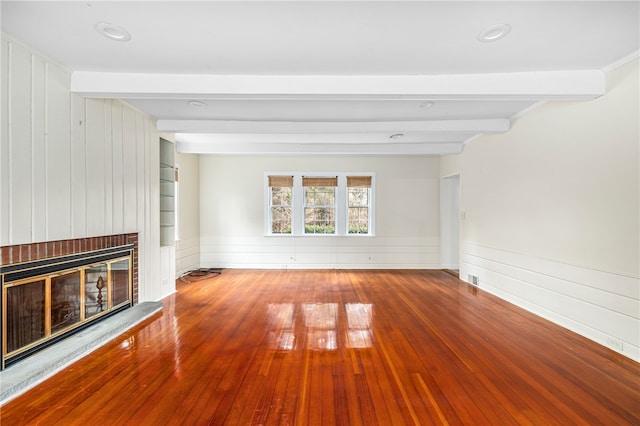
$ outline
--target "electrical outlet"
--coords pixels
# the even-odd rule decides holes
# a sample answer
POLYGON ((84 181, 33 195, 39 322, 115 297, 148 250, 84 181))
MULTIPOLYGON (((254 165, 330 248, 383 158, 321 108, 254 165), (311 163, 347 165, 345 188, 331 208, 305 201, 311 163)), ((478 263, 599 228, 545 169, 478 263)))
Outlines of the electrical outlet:
POLYGON ((608 337, 607 340, 607 344, 612 348, 618 351, 622 352, 623 350, 623 342, 620 340, 612 337, 608 337))
POLYGON ((469 274, 468 277, 468 283, 473 284, 471 285, 479 286, 479 278, 480 277, 469 274))

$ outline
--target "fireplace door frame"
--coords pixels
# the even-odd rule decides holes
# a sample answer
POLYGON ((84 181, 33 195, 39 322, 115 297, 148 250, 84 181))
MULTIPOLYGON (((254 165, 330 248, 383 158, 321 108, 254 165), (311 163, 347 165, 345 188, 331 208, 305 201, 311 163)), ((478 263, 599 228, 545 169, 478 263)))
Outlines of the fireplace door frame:
MULTIPOLYGON (((98 321, 133 305, 133 244, 124 246, 20 264, 4 266, 0 270, 2 277, 2 306, 1 310, 2 328, 2 369, 11 364, 20 360, 49 345, 98 321), (9 292, 13 289, 39 282, 44 282, 42 316, 41 331, 36 331, 35 335, 42 335, 23 345, 9 350, 8 314, 9 292), (57 278, 61 278, 78 274, 78 286, 79 294, 74 298, 70 299, 66 314, 69 324, 54 329, 53 324, 61 321, 55 321, 54 313, 59 314, 59 308, 53 306, 52 282, 57 278), (126 261, 126 301, 121 288, 114 304, 114 280, 118 271, 124 270, 113 266, 120 265, 126 261), (105 275, 92 272, 102 268, 105 275), (89 282, 89 274, 94 274, 89 282)), ((120 273, 118 278, 120 285, 123 277, 120 273)), ((72 280, 62 285, 74 284, 72 280)))

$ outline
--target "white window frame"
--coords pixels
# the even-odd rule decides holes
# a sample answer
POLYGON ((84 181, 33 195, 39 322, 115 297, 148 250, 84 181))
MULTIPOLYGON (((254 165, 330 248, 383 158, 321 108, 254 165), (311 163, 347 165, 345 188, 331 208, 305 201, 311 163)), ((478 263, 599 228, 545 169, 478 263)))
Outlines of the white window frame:
POLYGON ((334 237, 368 237, 375 236, 375 193, 376 177, 374 172, 287 172, 277 171, 279 172, 265 172, 264 177, 264 236, 278 236, 287 238, 293 236, 329 238, 334 237), (337 177, 338 183, 336 190, 336 232, 332 234, 306 234, 304 225, 304 189, 302 182, 302 177, 337 177), (269 176, 286 176, 293 176, 292 206, 293 216, 292 232, 288 234, 272 233, 271 222, 270 190, 269 185, 269 176), (371 176, 371 184, 368 209, 368 234, 348 234, 348 205, 347 176, 371 176))

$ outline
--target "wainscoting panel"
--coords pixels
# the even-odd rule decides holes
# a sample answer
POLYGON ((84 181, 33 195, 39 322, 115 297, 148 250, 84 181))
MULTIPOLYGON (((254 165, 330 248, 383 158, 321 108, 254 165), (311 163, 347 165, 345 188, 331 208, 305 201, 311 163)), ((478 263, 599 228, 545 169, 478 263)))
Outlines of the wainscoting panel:
POLYGON ((636 278, 522 255, 466 242, 463 246, 461 278, 470 282, 470 276, 478 277, 480 288, 511 302, 636 360, 640 360, 640 280, 636 278))
POLYGON ((329 268, 348 269, 435 269, 439 268, 439 240, 433 239, 379 237, 270 237, 213 237, 201 239, 201 266, 206 267, 243 268, 260 268, 325 269, 329 268))
POLYGON ((179 276, 189 271, 200 268, 200 239, 196 237, 192 238, 182 239, 176 242, 176 274, 179 276))

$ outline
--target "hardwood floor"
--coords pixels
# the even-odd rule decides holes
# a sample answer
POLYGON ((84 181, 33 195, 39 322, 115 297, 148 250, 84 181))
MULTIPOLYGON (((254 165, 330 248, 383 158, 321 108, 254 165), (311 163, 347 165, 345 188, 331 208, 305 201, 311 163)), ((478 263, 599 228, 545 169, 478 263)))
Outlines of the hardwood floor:
POLYGON ((178 293, 164 300, 164 311, 1 408, 1 425, 97 424, 130 425, 406 425, 453 424, 480 425, 597 425, 640 424, 640 364, 626 358, 466 284, 444 271, 273 271, 225 270, 220 276, 178 285, 178 293))

